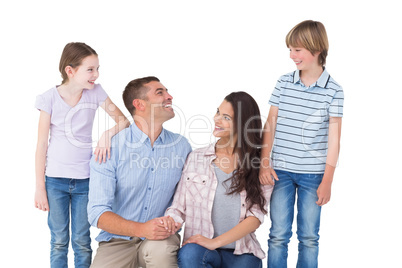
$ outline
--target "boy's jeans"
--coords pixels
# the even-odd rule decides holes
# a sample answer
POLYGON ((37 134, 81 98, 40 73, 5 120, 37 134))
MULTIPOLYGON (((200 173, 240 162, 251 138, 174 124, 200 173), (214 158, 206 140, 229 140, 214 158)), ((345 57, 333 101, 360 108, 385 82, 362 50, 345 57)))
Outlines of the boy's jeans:
POLYGON ((313 268, 318 267, 318 247, 321 207, 315 203, 318 199, 316 192, 322 180, 323 174, 303 174, 287 172, 288 171, 275 170, 278 176, 279 181, 275 181, 275 185, 272 195, 270 206, 270 215, 272 223, 268 243, 268 268, 280 268, 287 267, 288 248, 288 244, 292 235, 292 226, 294 215, 294 207, 297 191, 297 235, 299 242, 299 252, 297 266, 299 268, 313 268))
POLYGON ((75 258, 75 267, 89 267, 91 263, 92 252, 91 248, 90 229, 90 225, 87 218, 87 207, 88 199, 89 179, 79 179, 55 178, 46 176, 46 188, 49 205, 48 223, 51 233, 51 253, 50 255, 51 267, 56 267, 58 268, 67 267, 67 256, 70 237, 69 233, 70 213, 70 203, 71 205, 71 231, 72 235, 71 240, 75 258))

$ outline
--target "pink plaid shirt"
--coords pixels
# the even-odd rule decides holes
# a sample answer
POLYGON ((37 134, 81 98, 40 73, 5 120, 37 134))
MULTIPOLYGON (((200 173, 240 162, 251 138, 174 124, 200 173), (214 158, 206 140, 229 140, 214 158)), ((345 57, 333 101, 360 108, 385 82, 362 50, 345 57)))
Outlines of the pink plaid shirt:
MULTIPOLYGON (((211 217, 213 202, 218 182, 217 180, 212 162, 216 157, 215 152, 215 143, 207 147, 195 150, 189 154, 172 204, 166 211, 165 215, 169 215, 177 222, 183 224, 185 221, 184 238, 183 242, 193 235, 200 234, 208 238, 213 238, 214 230, 212 223, 211 217)), ((234 253, 238 255, 246 253, 251 253, 262 260, 266 256, 256 237, 254 232, 251 233, 236 241, 234 253)), ((241 213, 239 222, 243 221, 246 217, 253 216, 257 218, 263 224, 264 215, 259 208, 255 205, 249 210, 247 210, 248 204, 245 200, 247 191, 243 190, 240 194, 241 200, 241 213)), ((263 193, 267 201, 266 207, 267 207, 272 193, 273 187, 268 185, 263 186, 263 193)))

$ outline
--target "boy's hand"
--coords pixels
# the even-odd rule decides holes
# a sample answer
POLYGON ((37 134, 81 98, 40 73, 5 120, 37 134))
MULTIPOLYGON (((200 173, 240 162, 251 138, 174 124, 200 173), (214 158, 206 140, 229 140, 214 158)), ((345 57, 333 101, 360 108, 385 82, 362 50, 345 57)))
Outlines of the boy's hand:
POLYGON ((259 175, 260 183, 263 185, 274 185, 275 183, 274 179, 278 181, 279 180, 277 175, 275 171, 270 167, 265 167, 261 166, 260 169, 259 175))
POLYGON ((331 187, 332 183, 330 181, 324 180, 323 180, 319 186, 317 190, 318 201, 316 203, 317 205, 322 206, 326 204, 330 201, 331 193, 331 187))

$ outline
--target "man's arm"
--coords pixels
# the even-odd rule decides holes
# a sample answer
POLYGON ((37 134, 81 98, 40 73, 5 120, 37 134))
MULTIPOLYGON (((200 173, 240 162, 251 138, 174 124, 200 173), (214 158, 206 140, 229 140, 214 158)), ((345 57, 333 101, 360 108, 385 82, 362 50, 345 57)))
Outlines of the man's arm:
POLYGON ((113 212, 113 208, 117 183, 116 172, 118 160, 118 147, 113 146, 111 152, 111 158, 105 163, 99 163, 95 161, 95 156, 92 157, 90 165, 91 169, 90 175, 91 174, 89 191, 88 214, 88 219, 90 224, 103 230, 109 233, 119 235, 131 237, 143 237, 156 240, 160 239, 164 239, 171 235, 166 229, 163 224, 163 217, 150 220, 150 221, 143 223, 127 220, 113 212))
POLYGON ((155 240, 160 240, 165 239, 173 234, 167 230, 163 224, 163 219, 168 217, 156 218, 143 223, 127 220, 112 212, 108 211, 102 214, 99 218, 98 223, 98 228, 99 228, 113 234, 132 237, 144 237, 148 239, 155 240))

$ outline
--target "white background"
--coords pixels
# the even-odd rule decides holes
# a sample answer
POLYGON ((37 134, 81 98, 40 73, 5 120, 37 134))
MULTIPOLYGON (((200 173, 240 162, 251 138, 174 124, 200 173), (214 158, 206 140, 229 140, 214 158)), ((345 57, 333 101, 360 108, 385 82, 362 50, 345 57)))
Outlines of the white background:
MULTIPOLYGON (((401 131, 397 129, 401 114, 398 105, 402 96, 400 66, 402 62, 400 43, 402 20, 397 1, 217 1, 164 1, 90 1, 9 1, 0 3, 0 61, 2 126, 0 132, 2 144, 1 162, 2 172, 0 233, 3 246, 0 262, 8 267, 48 267, 50 234, 47 225, 47 214, 34 208, 33 199, 35 186, 34 161, 39 113, 34 107, 35 96, 62 82, 57 67, 64 44, 73 41, 86 42, 99 53, 101 75, 98 81, 106 90, 113 101, 127 114, 121 99, 121 93, 127 83, 135 78, 151 75, 157 75, 173 96, 179 115, 164 126, 170 130, 180 132, 190 139, 194 148, 204 146, 210 139, 211 124, 203 122, 202 118, 211 119, 223 98, 232 91, 246 90, 256 99, 264 116, 268 114, 268 100, 279 76, 295 69, 284 42, 287 32, 295 25, 305 19, 320 20, 326 27, 330 44, 327 68, 330 73, 344 88, 345 102, 340 158, 333 185, 332 200, 323 208, 322 215, 319 263, 321 267, 401 267, 401 202, 399 197, 401 189, 401 131)), ((94 144, 108 123, 104 114, 99 112, 94 129, 94 144)), ((269 224, 269 217, 257 233, 261 244, 266 251, 269 224)), ((297 255, 297 239, 293 236, 289 250, 289 267, 295 267, 297 255)), ((73 254, 70 250, 70 266, 73 267, 73 254)), ((92 229, 93 238, 99 232, 92 229)))

